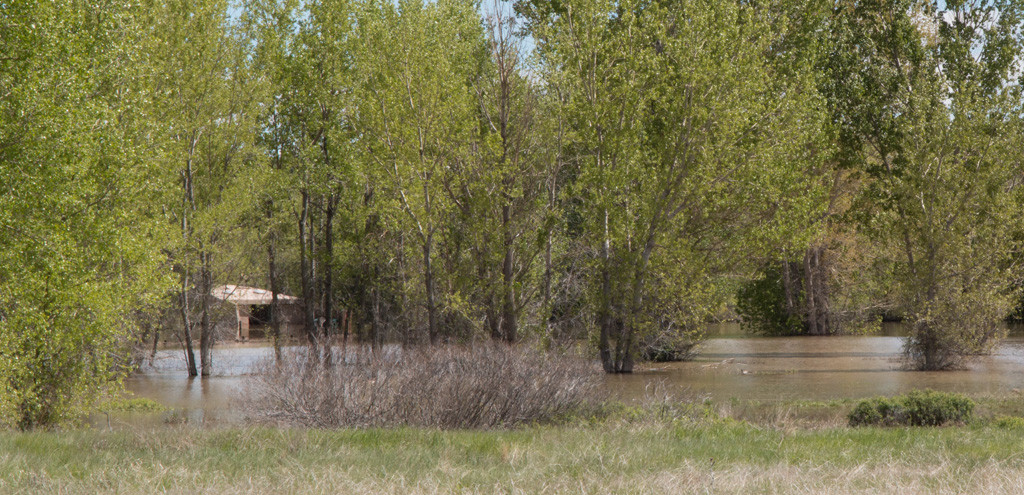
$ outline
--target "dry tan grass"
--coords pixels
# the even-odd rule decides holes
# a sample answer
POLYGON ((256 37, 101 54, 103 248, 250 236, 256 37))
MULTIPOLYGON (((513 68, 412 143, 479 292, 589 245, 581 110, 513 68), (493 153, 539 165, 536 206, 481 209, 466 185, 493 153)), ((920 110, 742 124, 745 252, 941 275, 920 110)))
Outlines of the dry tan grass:
POLYGON ((374 494, 503 493, 526 494, 657 494, 668 493, 809 494, 898 493, 903 494, 1024 493, 1024 463, 1018 454, 1021 443, 1018 432, 988 429, 837 430, 791 434, 739 425, 677 428, 635 425, 587 428, 567 427, 481 432, 422 430, 222 430, 170 429, 157 431, 0 434, 0 494, 180 493, 257 494, 374 494))
POLYGON ((157 465, 144 466, 138 465, 123 471, 98 473, 81 478, 26 474, 0 482, 0 492, 12 494, 168 493, 173 494, 215 493, 222 494, 340 494, 433 494, 454 493, 477 494, 509 493, 522 494, 650 494, 673 493, 772 494, 865 494, 888 493, 933 495, 950 494, 1024 494, 1024 470, 992 462, 967 471, 947 465, 875 467, 860 465, 850 469, 825 466, 797 466, 786 464, 766 466, 736 464, 712 470, 706 465, 683 464, 673 469, 627 476, 614 473, 590 473, 586 476, 550 475, 538 480, 530 470, 491 483, 466 484, 462 481, 470 474, 442 466, 434 476, 411 479, 399 474, 368 478, 350 473, 340 466, 336 469, 306 469, 283 462, 282 472, 270 477, 263 473, 230 477, 214 471, 157 465))

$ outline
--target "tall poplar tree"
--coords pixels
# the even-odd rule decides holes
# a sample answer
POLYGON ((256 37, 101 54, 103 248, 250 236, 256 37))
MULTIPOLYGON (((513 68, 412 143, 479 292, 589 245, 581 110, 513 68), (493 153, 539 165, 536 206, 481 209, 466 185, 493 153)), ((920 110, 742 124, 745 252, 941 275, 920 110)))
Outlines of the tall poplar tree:
POLYGON ((109 391, 114 393, 125 370, 135 310, 153 306, 154 295, 165 291, 167 279, 158 275, 161 224, 158 205, 149 196, 158 177, 150 166, 149 116, 144 111, 153 94, 145 82, 147 59, 136 47, 145 43, 145 22, 131 4, 100 1, 87 8, 63 2, 14 2, 0 8, 0 424, 24 428, 52 426, 76 421, 109 391))
POLYGON ((442 0, 435 3, 412 0, 395 3, 377 0, 361 3, 356 15, 360 42, 355 56, 360 78, 357 85, 359 109, 356 124, 372 179, 380 186, 380 212, 387 223, 400 232, 404 241, 400 248, 415 247, 407 257, 419 259, 420 300, 426 312, 426 335, 431 343, 438 343, 442 336, 442 315, 445 307, 438 281, 444 272, 438 267, 439 232, 450 218, 457 191, 451 189, 468 160, 470 144, 474 141, 478 127, 477 98, 473 87, 475 75, 484 55, 483 30, 474 3, 461 0, 442 0))
POLYGON ((152 112, 159 118, 160 159, 166 174, 168 211, 180 233, 171 251, 178 278, 178 312, 181 318, 187 370, 190 376, 211 374, 215 318, 211 292, 219 265, 217 257, 224 252, 230 230, 237 226, 237 215, 248 198, 239 187, 246 175, 241 165, 254 136, 246 76, 247 53, 237 31, 230 24, 225 0, 211 0, 202 2, 170 1, 151 4, 154 41, 150 48, 155 74, 152 112), (200 354, 198 369, 193 350, 194 332, 199 328, 200 354))

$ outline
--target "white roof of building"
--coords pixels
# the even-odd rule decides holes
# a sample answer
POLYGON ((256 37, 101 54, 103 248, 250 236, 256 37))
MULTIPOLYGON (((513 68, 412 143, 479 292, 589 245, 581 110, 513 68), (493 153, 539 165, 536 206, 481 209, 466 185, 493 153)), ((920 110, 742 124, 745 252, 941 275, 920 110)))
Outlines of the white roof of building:
MULTIPOLYGON (((211 295, 220 300, 231 302, 235 304, 250 305, 260 304, 261 305, 271 304, 273 297, 272 292, 264 289, 245 286, 233 285, 224 285, 215 288, 211 291, 211 295)), ((278 303, 297 303, 299 299, 293 296, 277 293, 278 303)))

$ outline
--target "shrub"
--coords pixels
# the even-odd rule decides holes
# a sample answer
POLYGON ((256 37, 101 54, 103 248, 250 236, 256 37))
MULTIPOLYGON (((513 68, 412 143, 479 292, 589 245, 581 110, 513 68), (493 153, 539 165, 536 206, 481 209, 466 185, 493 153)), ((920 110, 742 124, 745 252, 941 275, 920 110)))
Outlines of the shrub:
POLYGON ((312 427, 341 427, 414 426, 448 428, 508 427, 526 423, 547 422, 578 411, 596 398, 601 375, 593 363, 569 356, 558 356, 525 349, 493 345, 470 347, 430 347, 406 350, 395 348, 374 354, 367 350, 350 352, 343 361, 330 367, 302 352, 293 353, 277 364, 270 362, 250 378, 248 400, 250 409, 258 420, 312 427))
POLYGON ((928 390, 926 391, 913 391, 907 394, 890 398, 881 397, 863 400, 857 404, 849 416, 849 426, 939 426, 947 424, 962 424, 968 422, 973 416, 975 402, 963 395, 928 390))
POLYGON ((1003 416, 995 419, 994 424, 997 428, 1016 430, 1024 430, 1024 418, 1013 416, 1003 416))

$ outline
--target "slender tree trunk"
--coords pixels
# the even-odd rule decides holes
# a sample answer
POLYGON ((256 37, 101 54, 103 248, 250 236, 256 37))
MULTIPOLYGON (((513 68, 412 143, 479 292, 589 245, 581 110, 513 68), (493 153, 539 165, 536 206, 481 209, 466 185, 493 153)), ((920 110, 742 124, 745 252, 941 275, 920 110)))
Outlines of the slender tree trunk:
POLYGON ((183 326, 187 372, 190 377, 198 376, 193 347, 193 341, 191 333, 193 325, 190 316, 190 307, 188 295, 190 288, 189 275, 190 271, 187 257, 187 253, 190 248, 192 227, 189 222, 189 214, 195 210, 193 187, 192 158, 196 143, 194 135, 191 141, 189 156, 186 161, 186 167, 182 174, 184 192, 182 206, 181 226, 183 239, 182 272, 180 291, 180 303, 183 326))
MULTIPOLYGON (((481 295, 485 313, 485 325, 489 332, 490 336, 493 341, 498 341, 503 339, 500 313, 498 309, 497 297, 494 288, 490 284, 481 295)), ((489 239, 485 239, 481 242, 482 246, 478 253, 477 274, 479 280, 488 280, 489 256, 489 239)))
POLYGON ((502 208, 503 238, 504 244, 504 257, 502 265, 503 289, 502 293, 503 301, 502 317, 503 335, 506 342, 511 344, 517 341, 518 337, 517 319, 514 286, 514 238, 511 225, 511 205, 505 204, 502 208))
POLYGON ((371 348, 376 354, 378 336, 380 333, 380 301, 378 288, 376 286, 371 289, 371 313, 370 332, 369 339, 371 343, 371 348))
POLYGON ((815 293, 816 301, 816 309, 818 321, 818 327, 822 335, 832 334, 831 320, 829 308, 828 276, 827 269, 822 260, 824 250, 824 246, 817 246, 814 251, 814 262, 816 281, 816 289, 815 293))
POLYGON ((398 232, 398 265, 400 288, 400 307, 397 312, 397 322, 402 333, 402 348, 405 349, 412 343, 413 338, 411 325, 408 322, 409 295, 406 289, 408 282, 408 275, 406 263, 405 250, 405 236, 404 232, 398 232))
POLYGON ((307 337, 310 346, 316 351, 318 341, 315 320, 314 308, 315 300, 313 296, 312 279, 312 268, 311 253, 308 253, 308 244, 307 237, 309 209, 309 196, 307 191, 303 190, 301 196, 301 208, 299 220, 300 260, 300 274, 303 298, 304 322, 304 327, 307 337))
POLYGON ((193 342, 191 332, 193 326, 189 313, 187 270, 183 273, 182 280, 182 285, 180 288, 180 306, 183 325, 183 329, 185 348, 185 354, 188 376, 193 377, 198 376, 198 374, 193 347, 193 342))
POLYGON ((814 278, 814 272, 812 263, 813 259, 813 248, 809 248, 805 253, 804 260, 804 275, 806 287, 807 311, 808 330, 811 335, 820 335, 820 330, 818 326, 817 310, 815 294, 816 288, 816 284, 814 278))
POLYGON ((151 350, 149 358, 149 362, 150 366, 153 366, 158 348, 159 341, 160 335, 160 327, 159 322, 154 328, 152 349, 151 350))
MULTIPOLYGON (((545 253, 544 257, 545 267, 543 282, 544 312, 545 323, 548 335, 552 336, 553 331, 552 324, 553 315, 552 300, 553 269, 552 260, 552 225, 546 222, 547 232, 545 242, 545 253)), ((553 164, 547 171, 546 189, 547 193, 547 208, 549 213, 556 211, 556 200, 558 173, 561 162, 562 138, 562 126, 561 117, 559 113, 556 143, 556 153, 553 164)))
POLYGON ((787 317, 791 318, 795 315, 794 292, 791 262, 787 258, 785 252, 783 252, 783 259, 781 264, 782 272, 782 278, 786 309, 786 313, 787 317))
POLYGON ((606 373, 615 373, 615 365, 610 345, 610 337, 612 322, 611 300, 612 300, 610 255, 609 220, 609 214, 606 209, 604 213, 604 222, 605 234, 601 250, 602 264, 602 270, 601 307, 599 315, 600 323, 599 350, 602 364, 606 373))
POLYGON ((200 353, 201 369, 201 375, 205 377, 210 376, 212 372, 212 349, 214 341, 213 329, 210 316, 210 294, 212 282, 212 254, 208 252, 203 252, 200 254, 201 260, 200 290, 201 304, 200 353))
POLYGON ((323 316, 326 322, 323 329, 325 361, 327 365, 331 365, 333 358, 333 337, 336 332, 336 321, 334 317, 333 298, 334 293, 333 280, 333 220, 335 213, 336 199, 332 193, 327 199, 325 215, 325 235, 323 273, 323 292, 322 296, 323 304, 323 316))
MULTIPOLYGON (((268 258, 268 276, 272 299, 271 300, 271 332, 276 362, 280 362, 282 357, 281 342, 281 321, 279 295, 279 287, 277 278, 276 255, 276 233, 271 229, 268 238, 267 250, 268 258)), ((268 225, 272 217, 271 209, 268 209, 268 225)))
POLYGON ((552 248, 551 235, 549 233, 545 242, 545 251, 544 258, 545 268, 543 282, 543 304, 545 309, 544 313, 544 317, 547 323, 550 327, 552 271, 552 248))
POLYGON ((435 301, 434 290, 435 283, 432 262, 432 242, 433 232, 428 232, 423 245, 424 267, 424 279, 427 303, 428 321, 428 334, 430 342, 433 346, 438 343, 438 337, 437 310, 435 301))
POLYGON ((553 314, 551 291, 552 277, 552 245, 549 232, 545 244, 545 253, 544 257, 545 269, 543 283, 543 310, 542 315, 549 344, 555 340, 554 329, 552 322, 553 314))

